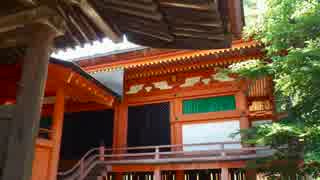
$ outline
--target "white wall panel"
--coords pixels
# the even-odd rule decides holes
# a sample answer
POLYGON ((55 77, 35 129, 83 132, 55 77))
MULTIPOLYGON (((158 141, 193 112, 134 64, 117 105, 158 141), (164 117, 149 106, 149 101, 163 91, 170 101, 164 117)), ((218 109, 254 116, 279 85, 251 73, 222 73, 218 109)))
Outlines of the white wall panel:
MULTIPOLYGON (((183 125, 182 129, 183 133, 183 144, 193 144, 202 143, 215 142, 236 141, 240 141, 240 137, 238 134, 235 138, 231 137, 231 134, 238 132, 240 129, 240 123, 237 119, 232 121, 216 122, 212 123, 190 124, 183 125)), ((217 145, 213 146, 209 146, 193 147, 184 147, 184 150, 188 151, 195 150, 220 149, 218 148, 221 148, 217 145)), ((242 146, 239 144, 235 144, 231 145, 226 145, 225 148, 239 148, 242 146)))

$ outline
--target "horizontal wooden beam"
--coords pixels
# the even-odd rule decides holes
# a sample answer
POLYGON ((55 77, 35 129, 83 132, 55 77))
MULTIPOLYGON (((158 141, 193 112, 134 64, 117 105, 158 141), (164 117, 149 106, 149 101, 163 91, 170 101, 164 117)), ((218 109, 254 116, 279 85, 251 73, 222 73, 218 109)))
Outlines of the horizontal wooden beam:
POLYGON ((24 5, 30 7, 32 7, 38 4, 37 3, 35 0, 19 0, 19 2, 20 2, 24 5))
POLYGON ((45 6, 41 6, 30 10, 22 11, 15 14, 10 15, 0 18, 0 33, 1 33, 17 29, 18 28, 22 28, 29 24, 40 23, 38 22, 49 24, 51 23, 47 20, 57 15, 55 11, 45 6))

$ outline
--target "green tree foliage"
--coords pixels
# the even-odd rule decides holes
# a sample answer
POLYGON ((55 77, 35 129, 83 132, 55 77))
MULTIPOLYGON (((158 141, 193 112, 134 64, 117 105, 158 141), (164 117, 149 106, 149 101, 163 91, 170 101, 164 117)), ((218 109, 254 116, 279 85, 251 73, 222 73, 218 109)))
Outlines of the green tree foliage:
POLYGON ((267 0, 267 8, 262 21, 254 26, 247 26, 245 29, 245 35, 261 42, 265 45, 266 55, 266 59, 254 60, 238 64, 232 66, 232 71, 238 73, 243 77, 258 78, 265 75, 272 76, 274 81, 277 100, 280 106, 289 113, 288 117, 281 121, 269 125, 265 125, 242 132, 245 137, 247 143, 269 145, 276 150, 275 156, 271 157, 270 162, 287 162, 285 166, 280 163, 275 163, 273 168, 261 169, 259 170, 267 172, 271 177, 277 174, 281 174, 286 178, 289 166, 294 171, 298 173, 306 173, 316 177, 320 177, 320 0, 267 0), (304 163, 300 163, 299 159, 302 159, 304 163))

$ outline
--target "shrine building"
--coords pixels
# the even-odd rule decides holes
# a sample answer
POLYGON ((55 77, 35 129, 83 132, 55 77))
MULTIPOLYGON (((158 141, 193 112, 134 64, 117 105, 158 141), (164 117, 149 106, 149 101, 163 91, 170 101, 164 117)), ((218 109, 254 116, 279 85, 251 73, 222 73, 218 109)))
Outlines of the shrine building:
MULTIPOLYGON (((269 123, 278 119, 278 115, 275 110, 272 80, 267 77, 253 80, 243 79, 234 74, 226 74, 222 72, 232 64, 254 59, 258 59, 264 56, 261 45, 255 42, 238 40, 233 42, 232 47, 227 49, 203 50, 175 50, 144 48, 137 48, 130 50, 79 59, 73 63, 52 59, 50 62, 39 135, 37 142, 33 170, 33 180, 53 179, 56 177, 60 180, 86 179, 147 180, 155 179, 172 180, 200 180, 204 179, 217 180, 249 180, 259 178, 259 174, 245 168, 248 161, 269 156, 271 151, 266 147, 249 147, 241 144, 241 136, 235 134, 240 130, 263 123, 269 123)), ((17 71, 16 67, 11 69, 17 71)))

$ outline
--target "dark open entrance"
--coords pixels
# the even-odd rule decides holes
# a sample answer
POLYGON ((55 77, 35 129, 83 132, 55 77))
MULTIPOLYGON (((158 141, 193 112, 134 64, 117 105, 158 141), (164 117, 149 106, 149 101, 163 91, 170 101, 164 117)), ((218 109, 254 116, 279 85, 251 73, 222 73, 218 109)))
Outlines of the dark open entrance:
POLYGON ((69 166, 73 164, 83 156, 86 152, 95 147, 99 147, 103 141, 104 145, 111 148, 112 147, 113 133, 113 126, 114 114, 113 110, 105 110, 103 111, 89 111, 73 113, 69 113, 65 115, 64 120, 64 124, 63 131, 61 148, 60 157, 61 161, 60 166, 61 169, 71 168, 69 166))
POLYGON ((141 146, 162 145, 166 145, 170 144, 170 112, 169 103, 167 102, 165 103, 151 104, 139 106, 135 106, 129 107, 128 112, 128 147, 141 146))

